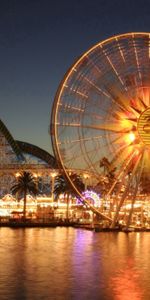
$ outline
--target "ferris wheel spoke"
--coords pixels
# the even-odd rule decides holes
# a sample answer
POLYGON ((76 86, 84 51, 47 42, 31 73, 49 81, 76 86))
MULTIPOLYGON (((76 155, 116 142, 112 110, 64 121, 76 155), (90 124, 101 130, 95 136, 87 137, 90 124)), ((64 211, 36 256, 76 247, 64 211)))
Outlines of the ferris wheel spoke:
MULTIPOLYGON (((129 146, 128 144, 123 144, 125 145, 121 145, 121 146, 118 150, 115 157, 112 157, 110 172, 115 166, 116 168, 117 163, 115 163, 115 160, 119 159, 119 156, 125 151, 126 154, 129 146)), ((100 148, 100 151, 106 151, 107 147, 108 147, 108 143, 106 142, 107 143, 100 144, 97 149, 98 151, 100 148)), ((93 166, 95 167, 99 165, 100 159, 100 158, 98 159, 93 162, 93 166)), ((120 136, 111 141, 110 145, 112 144, 113 146, 114 142, 117 142, 115 141, 120 140, 120 136)), ((95 155, 97 156, 97 151, 94 151, 94 147, 93 150, 92 150, 95 155)), ((122 138, 122 135, 121 136, 122 138)), ((85 150, 86 152, 86 149, 85 150)), ((88 156, 88 153, 87 154, 88 156)))
MULTIPOLYGON (((148 107, 144 101, 145 99, 143 95, 143 99, 140 97, 138 97, 139 102, 141 103, 142 109, 143 110, 147 108, 148 107)), ((140 112, 141 112, 141 111, 140 110, 140 112)))
POLYGON ((107 55, 105 50, 104 50, 102 45, 99 46, 101 47, 103 54, 104 52, 104 56, 105 56, 107 60, 114 72, 121 84, 124 89, 127 90, 125 85, 119 74, 119 73, 116 68, 114 64, 112 62, 109 56, 107 55))
POLYGON ((79 127, 83 129, 84 129, 101 130, 113 132, 118 133, 128 133, 133 129, 131 128, 121 128, 123 129, 118 128, 117 124, 115 125, 114 123, 110 124, 100 124, 98 125, 94 124, 94 125, 92 124, 88 125, 86 124, 84 125, 80 123, 75 123, 65 122, 67 123, 63 123, 59 125, 59 129, 60 127, 64 128, 66 127, 79 128, 79 127))
POLYGON ((111 131, 109 132, 122 133, 129 133, 131 130, 131 128, 118 128, 117 124, 111 123, 113 124, 108 123, 110 124, 103 124, 95 125, 97 124, 86 125, 82 126, 82 128, 86 128, 98 130, 103 130, 108 132, 111 131))
MULTIPOLYGON (((132 153, 134 156, 134 151, 136 146, 135 142, 132 146, 132 144, 121 144, 121 145, 115 152, 115 156, 109 157, 111 158, 110 167, 110 171, 115 168, 121 168, 122 163, 124 163, 127 158, 131 156, 132 158, 132 153)), ((103 144, 105 145, 101 146, 101 151, 105 151, 102 149, 107 149, 108 145, 109 144, 103 144)), ((93 166, 97 166, 95 165, 99 164, 100 159, 99 159, 93 163, 93 166)), ((111 140, 110 146, 114 144, 114 141, 115 143, 117 139, 116 139, 112 141, 111 140)))
MULTIPOLYGON (((133 151, 132 153, 128 154, 122 161, 122 165, 121 163, 119 171, 117 175, 116 177, 115 175, 115 179, 111 186, 106 195, 106 198, 111 194, 114 189, 116 185, 125 175, 125 173, 127 173, 128 168, 135 154, 133 151)), ((114 169, 114 165, 113 163, 113 168, 111 169, 114 169)))
POLYGON ((78 113, 76 114, 80 113, 84 113, 84 109, 82 108, 76 107, 69 104, 61 103, 59 103, 60 108, 61 106, 62 112, 65 112, 69 114, 76 113, 74 114, 78 113))
POLYGON ((126 128, 122 128, 124 129, 117 128, 117 124, 115 127, 114 123, 112 126, 108 124, 109 125, 102 124, 104 125, 98 125, 94 124, 93 126, 93 124, 89 125, 82 125, 79 123, 71 123, 67 122, 67 123, 60 125, 64 128, 65 127, 79 128, 86 129, 99 130, 110 132, 119 133, 117 134, 124 133, 131 133, 129 132, 133 129, 126 128))
MULTIPOLYGON (((86 54, 84 57, 85 60, 89 61, 89 62, 92 67, 91 69, 94 71, 94 75, 96 71, 96 74, 98 74, 98 78, 101 74, 102 76, 102 72, 98 66, 98 64, 97 66, 91 57, 90 59, 90 54, 86 54)), ((74 72, 78 74, 79 74, 79 76, 82 74, 81 71, 80 67, 81 69, 80 63, 79 66, 78 65, 75 69, 73 66, 73 70, 72 68, 73 72, 74 72)))
POLYGON ((71 91, 66 95, 68 96, 72 96, 76 95, 78 99, 80 99, 82 102, 83 100, 86 101, 88 97, 89 96, 84 93, 84 91, 83 93, 81 89, 80 91, 78 87, 78 89, 74 87, 75 88, 71 87, 70 87, 66 85, 64 87, 69 90, 71 91))
MULTIPOLYGON (((120 155, 121 155, 122 152, 127 150, 128 149, 128 145, 121 145, 117 151, 116 153, 115 151, 116 156, 114 157, 112 157, 112 159, 111 164, 112 168, 110 168, 110 170, 115 167, 116 167, 115 161, 115 157, 116 158, 120 155)), ((108 143, 104 143, 106 144, 101 145, 101 151, 107 149, 108 145, 108 143)), ((119 137, 117 138, 116 138, 110 142, 110 145, 113 145, 114 143, 115 142, 121 138, 119 137)), ((100 158, 92 164, 95 166, 98 164, 99 164, 100 160, 100 159, 100 158)))
POLYGON ((122 50, 119 42, 118 37, 115 37, 115 39, 117 43, 119 52, 121 57, 123 61, 124 64, 126 61, 122 50))
MULTIPOLYGON (((116 90, 114 95, 114 90, 112 94, 112 87, 110 91, 109 83, 107 83, 107 88, 105 83, 104 87, 105 85, 105 88, 106 92, 105 92, 101 89, 99 88, 101 87, 98 87, 99 91, 102 91, 107 97, 112 99, 113 96, 114 99, 113 100, 119 105, 121 109, 125 109, 125 110, 129 109, 129 108, 128 104, 126 105, 127 98, 125 99, 126 101, 124 101, 124 97, 122 92, 122 95, 118 95, 119 91, 116 90)), ((115 67, 111 61, 111 60, 105 52, 106 51, 102 49, 102 50, 109 63, 118 79, 121 83, 123 87, 123 89, 127 90, 127 89, 124 83, 119 75, 119 74, 115 67)), ((84 80, 88 80, 85 76, 84 80)), ((102 46, 100 47, 102 48, 102 46)), ((90 81, 89 83, 91 83, 90 81)), ((106 83, 106 80, 105 81, 106 83)))
POLYGON ((106 114, 107 114, 107 110, 101 107, 102 106, 98 104, 100 103, 95 102, 95 105, 97 109, 97 114, 96 112, 90 113, 91 106, 87 104, 89 103, 88 102, 92 101, 93 103, 92 99, 88 99, 88 101, 86 105, 86 107, 84 107, 84 109, 72 107, 71 104, 66 106, 65 103, 63 106, 63 104, 61 105, 62 109, 62 113, 67 113, 68 115, 68 120, 69 118, 73 119, 74 118, 79 119, 80 116, 80 119, 83 114, 85 119, 85 116, 92 118, 94 117, 96 119, 104 119, 106 114))
MULTIPOLYGON (((74 154, 71 154, 75 157, 73 158, 80 159, 84 157, 82 152, 81 151, 80 152, 78 148, 77 151, 75 148, 73 153, 73 150, 72 153, 74 154)), ((68 164, 68 163, 73 161, 71 156, 70 158, 66 158, 65 162, 68 164)), ((93 149, 92 149, 88 151, 88 154, 93 153, 93 149)), ((95 149, 94 147, 94 151, 98 151, 99 149, 98 145, 95 149)), ((83 154, 86 156, 86 153, 83 154)))
MULTIPOLYGON (((116 90, 112 89, 112 87, 106 87, 106 83, 104 86, 104 89, 102 89, 99 87, 97 87, 99 91, 100 92, 109 99, 117 105, 119 109, 120 109, 125 112, 130 111, 129 108, 129 103, 125 103, 127 102, 127 98, 124 98, 123 94, 120 94, 120 92, 116 90)), ((91 100, 88 95, 86 95, 82 92, 77 89, 71 87, 70 90, 72 93, 73 94, 77 94, 78 99, 81 100, 81 104, 83 101, 83 99, 87 101, 86 102, 91 100)), ((60 106, 64 107, 64 109, 66 109, 62 103, 59 103, 60 106)), ((68 88, 70 87, 66 86, 64 87, 70 89, 68 88)), ((67 105, 70 106, 70 104, 67 105)))
MULTIPOLYGON (((110 96, 107 92, 106 94, 106 91, 100 88, 100 86, 99 86, 94 82, 86 76, 84 75, 86 74, 82 74, 81 71, 78 71, 78 74, 80 75, 78 75, 83 81, 85 85, 85 82, 89 85, 93 87, 98 93, 98 94, 106 96, 108 98, 110 98, 110 96)), ((97 72, 98 70, 98 73, 102 74, 102 73, 99 68, 97 68, 96 66, 88 56, 87 57, 87 58, 94 67, 94 69, 95 67, 97 72)), ((75 70, 74 68, 74 72, 77 72, 76 68, 75 70)))
POLYGON ((134 37, 134 33, 133 35, 133 40, 132 38, 133 43, 133 47, 135 55, 136 62, 137 66, 138 73, 139 75, 139 79, 141 83, 141 87, 142 85, 142 76, 140 70, 140 66, 138 56, 138 54, 135 42, 134 37))
POLYGON ((112 86, 107 85, 107 81, 104 86, 107 92, 108 93, 109 93, 111 101, 113 98, 113 102, 117 105, 118 105, 120 109, 126 113, 128 112, 129 113, 130 111, 129 100, 127 96, 128 95, 123 95, 123 93, 119 93, 121 92, 112 86))
POLYGON ((123 152, 128 150, 128 145, 126 144, 124 144, 120 146, 115 153, 112 159, 112 163, 111 161, 113 167, 116 167, 117 165, 117 159, 121 156, 123 152))
POLYGON ((126 161, 128 161, 128 157, 130 162, 130 156, 131 158, 133 154, 134 156, 134 146, 130 146, 130 147, 131 148, 127 147, 122 150, 122 154, 121 152, 120 155, 117 156, 116 159, 113 160, 113 164, 116 168, 118 165, 121 169, 122 168, 122 164, 124 164, 126 167, 126 161))
POLYGON ((81 78, 82 76, 84 81, 85 81, 93 87, 98 93, 98 94, 102 95, 101 94, 107 97, 108 98, 110 98, 110 96, 107 92, 106 94, 106 91, 102 89, 89 79, 86 77, 85 78, 82 74, 81 78))
MULTIPOLYGON (((133 160, 136 156, 135 152, 133 150, 132 152, 127 155, 129 156, 126 156, 125 160, 122 161, 122 164, 120 168, 120 172, 119 172, 113 185, 110 189, 108 193, 108 195, 111 193, 114 188, 114 187, 119 180, 122 180, 125 174, 129 172, 131 168, 131 164, 133 161, 133 160)), ((137 158, 132 171, 132 178, 134 177, 135 173, 140 162, 142 155, 142 151, 137 157, 137 158)), ((130 177, 130 181, 131 183, 131 179, 130 177)))
POLYGON ((143 100, 147 107, 149 107, 150 105, 150 87, 146 86, 148 87, 142 89, 143 99, 143 100))
POLYGON ((58 141, 58 145, 70 144, 77 143, 86 142, 91 141, 89 142, 96 140, 100 140, 98 139, 102 138, 102 135, 97 135, 99 136, 86 137, 82 137, 78 139, 72 140, 59 141, 61 142, 58 141))

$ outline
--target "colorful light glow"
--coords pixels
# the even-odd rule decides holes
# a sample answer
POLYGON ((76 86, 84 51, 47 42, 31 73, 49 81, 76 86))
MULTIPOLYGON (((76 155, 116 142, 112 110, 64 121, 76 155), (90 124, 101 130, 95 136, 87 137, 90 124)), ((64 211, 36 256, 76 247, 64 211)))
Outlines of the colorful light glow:
MULTIPOLYGON (((87 202, 88 200, 92 201, 92 204, 96 207, 100 207, 101 204, 100 197, 98 194, 93 191, 89 190, 86 190, 83 194, 83 196, 87 202)), ((78 199, 77 200, 77 205, 82 204, 82 201, 78 199)))

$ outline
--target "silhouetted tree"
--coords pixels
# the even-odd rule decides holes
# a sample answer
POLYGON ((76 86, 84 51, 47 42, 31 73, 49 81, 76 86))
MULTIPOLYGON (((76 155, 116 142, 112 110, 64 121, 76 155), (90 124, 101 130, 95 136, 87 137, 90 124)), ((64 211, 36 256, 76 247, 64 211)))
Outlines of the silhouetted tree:
POLYGON ((16 184, 12 186, 11 190, 14 194, 18 193, 22 194, 23 192, 24 201, 23 214, 24 220, 26 217, 26 207, 27 193, 31 193, 35 195, 36 195, 38 190, 37 187, 35 179, 31 173, 29 172, 22 172, 18 178, 17 177, 17 182, 16 184))
MULTIPOLYGON (((64 194, 65 197, 66 195, 67 201, 67 207, 66 214, 66 218, 68 221, 69 213, 69 197, 70 195, 75 196, 77 194, 71 184, 64 176, 60 175, 56 177, 55 182, 54 190, 55 198, 58 199, 58 197, 60 194, 64 194)), ((80 176, 76 174, 71 174, 70 177, 71 180, 75 186, 80 192, 84 191, 85 186, 84 185, 80 176)))

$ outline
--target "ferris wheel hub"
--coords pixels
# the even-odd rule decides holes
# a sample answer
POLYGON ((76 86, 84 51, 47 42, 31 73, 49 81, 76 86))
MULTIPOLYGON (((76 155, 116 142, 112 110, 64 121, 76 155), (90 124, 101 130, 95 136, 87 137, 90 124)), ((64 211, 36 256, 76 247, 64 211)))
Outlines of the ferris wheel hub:
POLYGON ((149 145, 150 147, 150 107, 147 108, 147 109, 143 111, 139 118, 138 123, 138 132, 141 140, 145 145, 149 145))

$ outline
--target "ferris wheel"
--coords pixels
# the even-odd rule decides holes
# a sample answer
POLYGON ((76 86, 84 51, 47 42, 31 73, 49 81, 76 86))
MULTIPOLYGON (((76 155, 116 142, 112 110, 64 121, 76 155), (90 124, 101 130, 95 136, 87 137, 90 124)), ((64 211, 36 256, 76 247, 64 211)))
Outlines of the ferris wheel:
MULTIPOLYGON (((114 36, 97 44, 81 56, 68 71, 61 83, 56 94, 53 106, 51 122, 52 138, 53 149, 62 169, 76 191, 80 194, 77 187, 71 180, 70 173, 75 172, 79 174, 87 174, 88 184, 94 189, 100 187, 106 183, 104 196, 110 207, 113 202, 112 198, 115 198, 114 213, 112 218, 117 220, 119 212, 126 201, 130 202, 130 210, 132 211, 137 198, 148 197, 150 193, 150 181, 149 177, 150 167, 150 33, 129 33, 115 36, 114 36)), ((108 215, 108 213, 103 212, 104 215, 108 215)))

